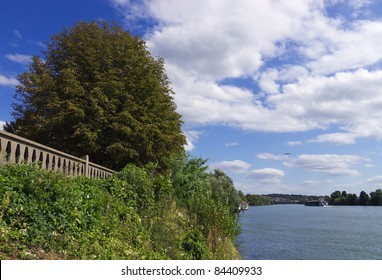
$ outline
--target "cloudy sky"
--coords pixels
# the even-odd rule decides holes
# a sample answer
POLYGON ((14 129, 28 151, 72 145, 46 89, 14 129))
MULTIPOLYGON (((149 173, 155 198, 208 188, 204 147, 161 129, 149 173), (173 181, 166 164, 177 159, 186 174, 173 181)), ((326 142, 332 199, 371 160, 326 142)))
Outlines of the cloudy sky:
POLYGON ((337 189, 359 194, 362 189, 369 192, 382 186, 382 1, 364 0, 142 0, 55 0, 13 0, 2 3, 0 14, 0 124, 12 120, 11 105, 18 74, 26 71, 31 56, 43 52, 50 36, 80 20, 93 20, 102 19, 118 22, 133 33, 144 37, 151 54, 165 58, 167 72, 173 85, 178 112, 183 115, 184 131, 188 140, 187 150, 193 155, 209 159, 210 168, 221 168, 234 179, 236 187, 247 193, 263 194, 268 193, 329 194, 337 189))

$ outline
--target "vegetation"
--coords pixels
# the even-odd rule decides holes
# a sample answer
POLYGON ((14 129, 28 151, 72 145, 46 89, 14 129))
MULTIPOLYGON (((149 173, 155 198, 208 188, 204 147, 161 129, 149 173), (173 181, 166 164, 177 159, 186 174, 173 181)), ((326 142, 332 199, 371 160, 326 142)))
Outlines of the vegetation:
POLYGON ((105 22, 81 22, 53 36, 43 57, 35 56, 30 65, 29 71, 20 75, 16 93, 17 102, 13 106, 14 121, 6 125, 6 130, 77 156, 90 155, 91 161, 119 171, 111 179, 95 180, 84 177, 66 177, 59 173, 43 171, 32 165, 8 165, 0 167, 0 259, 238 259, 239 255, 233 243, 240 230, 237 214, 240 197, 231 180, 224 172, 217 170, 209 174, 205 159, 188 157, 184 151, 185 138, 181 130, 181 117, 175 110, 170 83, 164 69, 164 60, 151 57, 142 39, 132 36, 116 24, 110 25, 105 22))
POLYGON ((89 155, 93 162, 117 170, 123 169, 128 162, 142 167, 150 162, 158 164, 160 168, 166 168, 170 157, 183 151, 185 138, 181 130, 181 117, 175 110, 170 83, 164 69, 164 61, 160 58, 154 59, 147 49, 144 40, 131 35, 116 24, 110 25, 105 22, 80 22, 73 27, 64 29, 61 33, 52 36, 44 57, 34 56, 28 71, 20 75, 15 98, 19 101, 13 105, 15 121, 6 125, 5 130, 68 153, 80 156, 89 155))
POLYGON ((217 171, 213 174, 206 173, 205 160, 184 156, 172 161, 172 173, 168 176, 157 174, 151 163, 144 168, 130 164, 110 179, 96 180, 83 177, 66 177, 58 173, 43 171, 32 165, 7 165, 0 168, 0 259, 238 259, 239 255, 234 246, 234 241, 240 230, 237 220, 237 214, 231 211, 238 195, 223 172, 217 171))
POLYGON ((306 201, 311 200, 316 200, 320 197, 318 196, 307 195, 287 194, 279 194, 276 193, 272 194, 268 194, 264 196, 271 198, 274 204, 304 204, 306 201))
POLYGON ((270 197, 260 195, 248 194, 245 197, 247 202, 249 202, 249 205, 252 206, 259 206, 270 205, 274 204, 273 199, 270 197))
MULTIPOLYGON (((361 191, 359 197, 355 194, 348 193, 345 191, 336 191, 329 196, 322 197, 331 205, 363 205, 382 206, 382 189, 378 189, 368 194, 364 191, 361 191)), ((295 195, 293 194, 277 194, 257 195, 249 194, 245 195, 239 190, 239 195, 243 201, 247 201, 253 206, 261 205, 282 204, 303 204, 309 200, 318 200, 320 196, 295 195)))
POLYGON ((363 191, 361 191, 359 196, 358 198, 356 194, 349 194, 345 191, 338 191, 338 190, 332 193, 329 198, 329 204, 334 205, 365 205, 382 206, 382 191, 381 189, 377 189, 377 190, 370 193, 370 195, 363 191))

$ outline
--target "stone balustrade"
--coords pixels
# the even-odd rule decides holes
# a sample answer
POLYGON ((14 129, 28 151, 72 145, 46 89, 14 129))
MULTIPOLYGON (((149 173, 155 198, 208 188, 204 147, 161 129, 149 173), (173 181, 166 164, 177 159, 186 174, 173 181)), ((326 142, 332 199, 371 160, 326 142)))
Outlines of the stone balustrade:
POLYGON ((99 179, 110 177, 114 171, 99 165, 89 162, 89 156, 84 156, 83 158, 79 158, 43 145, 19 136, 0 130, 0 166, 5 164, 8 162, 17 164, 26 163, 36 163, 43 169, 50 171, 59 171, 70 176, 84 176, 99 179))

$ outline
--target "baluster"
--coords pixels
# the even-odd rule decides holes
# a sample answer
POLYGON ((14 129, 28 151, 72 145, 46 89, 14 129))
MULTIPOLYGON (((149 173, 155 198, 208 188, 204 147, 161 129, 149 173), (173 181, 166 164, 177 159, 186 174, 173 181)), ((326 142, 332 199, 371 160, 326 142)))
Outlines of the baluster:
POLYGON ((60 171, 62 170, 62 160, 60 156, 58 156, 57 159, 57 169, 55 170, 60 171))
POLYGON ((0 166, 5 164, 6 160, 5 158, 6 154, 5 149, 6 151, 6 143, 5 139, 4 139, 0 137, 0 166))
POLYGON ((68 175, 72 175, 72 161, 70 160, 68 160, 68 172, 67 170, 68 175))
POLYGON ((31 150, 32 153, 31 160, 30 162, 32 163, 36 163, 37 159, 37 153, 36 149, 31 150))
POLYGON ((67 174, 67 160, 65 159, 63 159, 62 164, 62 170, 64 174, 67 174))
POLYGON ((20 163, 20 145, 16 143, 16 148, 14 153, 15 155, 15 161, 13 161, 17 164, 20 163))
POLYGON ((39 165, 41 169, 45 169, 46 155, 43 151, 40 151, 39 160, 39 165))
POLYGON ((56 171, 57 160, 56 159, 56 155, 52 155, 51 161, 52 159, 51 165, 52 171, 56 171))
POLYGON ((51 171, 52 169, 52 156, 51 154, 47 152, 46 157, 45 169, 48 171, 51 171))
POLYGON ((25 146, 25 149, 23 154, 23 158, 25 163, 29 163, 31 159, 32 153, 30 152, 32 152, 30 148, 27 146, 25 146))
POLYGON ((26 163, 25 156, 25 152, 27 148, 25 145, 21 144, 19 146, 19 156, 17 160, 18 163, 26 163))
POLYGON ((16 161, 16 148, 17 144, 12 141, 8 141, 7 150, 6 148, 7 156, 7 160, 10 162, 15 163, 16 161))

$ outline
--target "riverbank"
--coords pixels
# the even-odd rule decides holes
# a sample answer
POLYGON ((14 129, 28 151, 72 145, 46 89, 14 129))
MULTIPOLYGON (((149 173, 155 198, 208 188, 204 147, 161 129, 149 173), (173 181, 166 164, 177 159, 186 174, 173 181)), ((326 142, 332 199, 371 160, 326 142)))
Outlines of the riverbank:
MULTIPOLYGON (((154 175, 147 169, 131 166, 126 167, 123 171, 108 179, 96 180, 83 177, 66 177, 58 173, 42 171, 31 165, 7 165, 0 168, 0 259, 7 259, 186 259, 236 259, 241 258, 233 243, 238 233, 237 215, 230 212, 228 205, 219 202, 213 195, 210 184, 203 185, 203 192, 195 190, 192 197, 185 197, 176 186, 177 181, 161 175, 154 175), (177 197, 182 195, 182 201, 177 197)), ((204 183, 209 182, 211 175, 206 174, 204 183)))

